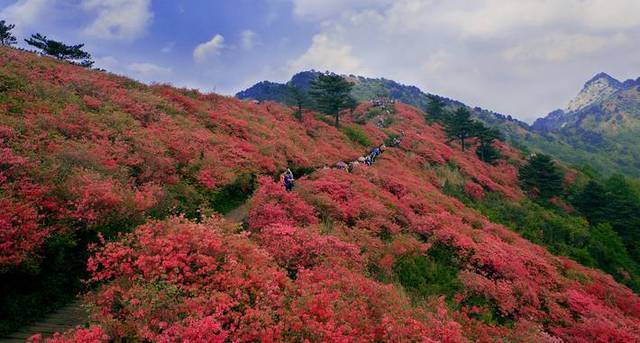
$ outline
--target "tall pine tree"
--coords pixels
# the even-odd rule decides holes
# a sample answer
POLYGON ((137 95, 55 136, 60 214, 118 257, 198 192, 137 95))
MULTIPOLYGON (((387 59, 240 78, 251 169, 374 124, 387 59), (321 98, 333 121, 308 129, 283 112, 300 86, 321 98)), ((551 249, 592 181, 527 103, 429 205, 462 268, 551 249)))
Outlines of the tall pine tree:
POLYGON ((501 157, 500 152, 493 146, 494 140, 502 140, 504 139, 501 132, 498 129, 484 126, 481 122, 476 122, 474 132, 475 130, 474 136, 478 138, 479 144, 478 148, 476 150, 476 154, 480 160, 488 163, 492 163, 501 157))
POLYGON ((91 59, 91 55, 87 52, 83 51, 84 44, 72 45, 67 45, 61 42, 49 39, 45 36, 38 33, 32 35, 30 39, 25 39, 25 42, 41 50, 42 53, 54 57, 58 59, 67 61, 86 67, 91 67, 94 63, 91 59))
POLYGON ((347 81, 342 76, 335 74, 320 74, 317 79, 312 82, 311 87, 310 94, 315 101, 319 109, 324 113, 335 117, 335 126, 337 127, 341 126, 339 120, 341 111, 348 108, 352 108, 353 104, 353 99, 350 94, 353 85, 347 81))
POLYGON ((10 31, 16 26, 12 24, 6 24, 5 20, 0 20, 0 45, 6 46, 10 46, 16 44, 17 40, 10 31))
POLYGON ((529 158, 527 164, 521 167, 519 171, 519 180, 522 187, 526 191, 543 199, 547 199, 560 194, 563 190, 563 174, 555 164, 550 156, 543 154, 535 154, 529 158))
POLYGON ((466 146, 465 144, 465 140, 473 136, 475 127, 474 121, 470 117, 470 113, 465 107, 460 107, 449 117, 445 123, 445 130, 450 140, 457 140, 460 142, 462 150, 464 151, 466 146))
POLYGON ((429 95, 428 97, 430 101, 429 102, 426 109, 426 119, 428 123, 437 122, 444 122, 448 115, 447 111, 445 109, 445 105, 439 97, 433 95, 429 95))

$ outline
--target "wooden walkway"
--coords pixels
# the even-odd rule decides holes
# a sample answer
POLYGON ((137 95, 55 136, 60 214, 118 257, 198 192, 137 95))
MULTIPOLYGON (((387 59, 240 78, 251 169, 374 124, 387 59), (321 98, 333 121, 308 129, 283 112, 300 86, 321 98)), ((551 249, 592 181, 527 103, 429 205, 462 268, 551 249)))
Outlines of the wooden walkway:
POLYGON ((41 334, 43 338, 52 337, 54 333, 58 332, 62 333, 79 325, 86 323, 88 319, 88 312, 83 308, 80 299, 75 301, 63 307, 52 313, 40 321, 29 326, 25 326, 21 330, 0 338, 0 343, 5 343, 24 342, 33 335, 37 334, 41 334))

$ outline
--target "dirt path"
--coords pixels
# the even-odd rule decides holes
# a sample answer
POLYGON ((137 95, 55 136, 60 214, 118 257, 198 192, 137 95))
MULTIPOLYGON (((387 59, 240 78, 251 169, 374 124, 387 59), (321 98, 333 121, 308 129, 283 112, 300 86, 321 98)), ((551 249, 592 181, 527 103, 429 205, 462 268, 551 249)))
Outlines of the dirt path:
POLYGON ((40 321, 25 327, 16 332, 12 333, 0 338, 0 343, 24 342, 33 335, 37 334, 41 334, 43 338, 52 337, 55 332, 64 332, 77 326, 85 323, 88 319, 88 313, 82 306, 81 300, 76 300, 71 303, 55 311, 40 321))
POLYGON ((224 217, 228 220, 234 222, 239 223, 243 223, 244 220, 248 217, 249 207, 248 202, 246 202, 241 205, 227 213, 224 217))

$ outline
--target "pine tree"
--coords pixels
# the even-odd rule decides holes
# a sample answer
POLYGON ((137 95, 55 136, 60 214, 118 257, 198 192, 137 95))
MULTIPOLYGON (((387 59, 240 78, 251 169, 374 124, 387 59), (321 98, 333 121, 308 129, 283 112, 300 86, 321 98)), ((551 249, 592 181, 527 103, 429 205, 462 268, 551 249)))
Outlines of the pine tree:
POLYGON ((441 122, 445 121, 448 115, 447 111, 445 109, 445 104, 437 97, 433 95, 429 95, 428 97, 430 101, 429 102, 426 109, 426 115, 425 117, 428 123, 437 122, 441 122))
POLYGON ((476 150, 476 154, 480 160, 488 163, 492 163, 501 157, 500 153, 497 149, 493 147, 494 140, 502 140, 504 139, 501 132, 497 129, 484 126, 481 122, 476 122, 474 132, 475 130, 474 136, 478 138, 479 142, 479 146, 476 150))
POLYGON ((10 31, 16 26, 12 24, 6 24, 5 20, 0 20, 0 45, 4 46, 8 46, 13 45, 17 43, 17 40, 10 31))
POLYGON ((522 188, 528 192, 536 195, 543 199, 547 199, 560 194, 563 189, 563 175, 555 164, 550 156, 543 154, 536 154, 529 158, 528 163, 520 168, 519 173, 519 178, 522 188))
POLYGON ((465 107, 461 107, 455 111, 453 115, 449 116, 445 123, 445 130, 450 140, 457 140, 460 142, 462 150, 465 151, 465 140, 473 136, 475 127, 474 122, 470 117, 470 113, 465 107))
POLYGON ((298 120, 302 120, 303 107, 308 107, 310 104, 310 102, 307 94, 297 86, 291 84, 287 84, 286 95, 286 102, 293 105, 297 107, 296 112, 295 110, 294 115, 298 120))
POLYGON ((41 50, 41 53, 54 57, 58 59, 68 61, 86 67, 91 67, 94 63, 91 59, 91 55, 87 52, 83 51, 84 44, 72 45, 67 45, 58 41, 48 39, 46 36, 36 33, 31 36, 31 38, 25 40, 28 44, 41 50))
POLYGON ((324 113, 335 117, 335 126, 339 128, 339 122, 340 112, 343 110, 351 107, 353 103, 353 99, 350 94, 353 85, 337 74, 320 74, 317 79, 312 82, 311 87, 310 94, 315 100, 319 109, 324 113))

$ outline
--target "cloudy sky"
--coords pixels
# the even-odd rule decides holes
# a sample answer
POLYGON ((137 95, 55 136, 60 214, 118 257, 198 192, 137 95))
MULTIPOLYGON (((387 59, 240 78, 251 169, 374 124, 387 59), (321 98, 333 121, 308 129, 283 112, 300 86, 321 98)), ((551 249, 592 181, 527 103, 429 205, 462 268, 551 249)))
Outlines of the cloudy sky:
POLYGON ((147 82, 168 82, 176 85, 230 94, 263 80, 285 81, 296 71, 311 69, 386 78, 418 86, 424 90, 460 100, 470 105, 484 107, 529 121, 554 109, 564 107, 590 77, 602 70, 619 79, 640 77, 640 0, 253 0, 0 0, 0 18, 16 24, 16 34, 21 38, 35 32, 72 43, 84 42, 100 67, 147 82))

